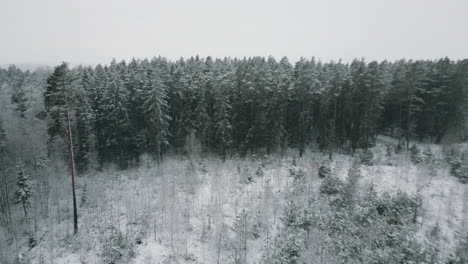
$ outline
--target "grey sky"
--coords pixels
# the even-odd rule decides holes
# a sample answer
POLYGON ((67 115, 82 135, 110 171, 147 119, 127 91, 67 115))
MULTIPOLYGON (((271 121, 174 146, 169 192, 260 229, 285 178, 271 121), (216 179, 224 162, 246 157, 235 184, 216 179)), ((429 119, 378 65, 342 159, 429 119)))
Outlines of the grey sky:
POLYGON ((219 57, 234 56, 272 55, 276 57, 287 56, 293 61, 301 56, 308 57, 314 56, 322 60, 340 59, 349 60, 355 57, 364 57, 368 59, 381 59, 417 58, 431 59, 447 56, 453 59, 468 58, 468 0, 350 0, 296 1, 252 0, 152 1, 134 0, 130 1, 108 0, 0 0, 0 64, 13 63, 29 63, 56 64, 64 60, 73 63, 107 63, 113 58, 122 59, 150 57, 160 55, 173 59, 195 55, 219 57))

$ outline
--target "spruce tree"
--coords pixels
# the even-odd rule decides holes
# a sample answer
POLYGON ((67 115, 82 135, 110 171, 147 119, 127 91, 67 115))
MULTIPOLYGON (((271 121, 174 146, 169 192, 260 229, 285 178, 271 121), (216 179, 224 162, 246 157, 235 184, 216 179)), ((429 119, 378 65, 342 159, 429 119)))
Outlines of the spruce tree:
POLYGON ((184 60, 179 60, 171 66, 170 73, 170 80, 167 88, 169 115, 171 119, 169 123, 169 131, 172 136, 170 139, 170 144, 178 151, 184 148, 186 137, 195 129, 195 125, 192 119, 192 115, 193 115, 191 99, 193 93, 188 89, 189 83, 184 60))
POLYGON ((146 79, 141 96, 143 101, 142 110, 144 114, 147 131, 147 141, 152 150, 151 152, 156 154, 158 163, 160 162, 164 149, 169 144, 168 140, 169 134, 169 125, 170 117, 168 114, 168 105, 167 101, 166 88, 159 75, 157 69, 148 69, 146 73, 146 79))
POLYGON ((102 65, 99 64, 94 68, 92 82, 90 88, 90 101, 92 110, 95 114, 95 123, 96 145, 97 150, 99 157, 100 163, 104 162, 108 158, 107 145, 107 141, 106 128, 107 124, 106 119, 106 114, 104 110, 105 106, 104 103, 104 99, 106 92, 107 84, 108 80, 106 70, 102 65))
POLYGON ((92 106, 92 88, 94 81, 94 75, 90 68, 87 68, 83 70, 81 78, 79 95, 77 99, 78 103, 76 109, 76 116, 78 140, 78 144, 77 157, 76 156, 78 170, 82 171, 88 168, 88 166, 95 162, 96 141, 95 126, 96 116, 92 106))
POLYGON ((8 73, 9 77, 8 78, 9 84, 12 89, 11 101, 15 106, 15 110, 21 118, 25 118, 25 113, 27 109, 26 102, 27 104, 26 92, 25 87, 27 78, 29 74, 29 71, 23 72, 19 69, 12 65, 8 69, 8 73))
POLYGON ((16 183, 17 185, 17 189, 15 193, 16 202, 21 203, 24 211, 25 218, 27 219, 28 213, 27 214, 27 209, 30 205, 30 200, 32 196, 32 189, 30 185, 29 178, 27 174, 25 169, 24 164, 20 163, 16 166, 17 179, 16 183))
POLYGON ((218 63, 217 78, 214 83, 214 129, 215 141, 219 146, 223 162, 226 158, 227 150, 231 147, 232 139, 232 127, 231 123, 232 111, 230 95, 229 91, 232 89, 233 83, 233 72, 229 65, 229 61, 223 61, 218 63))
POLYGON ((134 158, 139 162, 139 156, 146 150, 145 145, 145 124, 144 117, 141 106, 143 103, 140 93, 145 82, 145 70, 139 61, 133 59, 128 65, 124 76, 126 89, 127 89, 129 98, 127 104, 128 104, 127 109, 130 123, 129 132, 130 136, 129 143, 129 152, 133 154, 134 158))
POLYGON ((106 81, 105 92, 102 97, 101 106, 102 112, 101 121, 103 126, 102 131, 103 138, 105 141, 104 150, 106 161, 117 161, 120 167, 123 168, 127 166, 127 157, 126 148, 128 147, 129 137, 129 128, 130 124, 127 107, 128 105, 128 92, 125 87, 116 64, 111 68, 106 69, 106 81))

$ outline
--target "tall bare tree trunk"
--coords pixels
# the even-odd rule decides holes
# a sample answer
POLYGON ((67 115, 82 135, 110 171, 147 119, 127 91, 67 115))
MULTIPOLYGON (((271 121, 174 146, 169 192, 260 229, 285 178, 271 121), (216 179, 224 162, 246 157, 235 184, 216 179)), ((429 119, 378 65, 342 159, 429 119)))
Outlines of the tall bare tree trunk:
POLYGON ((74 233, 75 235, 78 231, 78 222, 77 207, 75 189, 75 178, 74 157, 73 151, 72 136, 71 127, 70 122, 69 111, 67 108, 66 113, 67 130, 68 146, 69 157, 70 167, 70 171, 72 179, 72 187, 73 205, 74 227, 74 233))
POLYGON ((407 123, 406 140, 406 149, 409 150, 409 144, 411 129, 411 117, 412 99, 411 97, 408 103, 407 123))

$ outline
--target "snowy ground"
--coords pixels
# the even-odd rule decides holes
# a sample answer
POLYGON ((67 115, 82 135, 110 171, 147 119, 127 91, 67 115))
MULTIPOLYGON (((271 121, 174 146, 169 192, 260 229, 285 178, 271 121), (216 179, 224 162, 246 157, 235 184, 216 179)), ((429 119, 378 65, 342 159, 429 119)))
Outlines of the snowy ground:
MULTIPOLYGON (((234 159, 222 162, 212 157, 192 164, 187 160, 168 158, 158 167, 145 167, 124 171, 108 168, 102 172, 85 175, 78 178, 79 234, 72 236, 71 204, 68 177, 55 176, 50 179, 50 192, 37 197, 35 204, 37 216, 26 223, 19 223, 16 230, 33 230, 38 243, 29 250, 27 236, 21 234, 7 244, 8 235, 0 228, 0 263, 10 263, 21 252, 34 263, 72 264, 77 263, 102 263, 104 252, 112 253, 114 234, 121 234, 120 245, 135 245, 125 249, 119 248, 123 263, 230 263, 236 252, 234 231, 237 220, 244 215, 249 223, 255 223, 258 217, 268 224, 267 231, 255 238, 249 237, 247 244, 247 263, 260 263, 265 239, 273 236, 279 227, 279 219, 292 179, 288 174, 288 169, 296 152, 291 151, 284 159, 279 157, 234 159), (263 161, 262 175, 255 174, 263 161), (42 212, 47 207, 47 218, 42 212)), ((375 166, 361 166, 363 177, 360 181, 360 186, 363 190, 372 186, 380 192, 395 192, 402 191, 421 195, 424 212, 418 220, 421 226, 418 236, 423 241, 427 232, 437 224, 443 236, 442 253, 447 255, 452 252, 468 217, 467 203, 468 199, 468 185, 464 185, 450 175, 448 165, 442 161, 442 148, 434 145, 430 146, 438 162, 432 165, 425 164, 413 165, 405 153, 394 155, 390 164, 385 158, 385 148, 383 144, 374 149, 375 166)), ((303 158, 296 158, 298 166, 305 168, 307 175, 307 192, 312 193, 317 192, 320 181, 317 175, 318 162, 328 157, 319 153, 307 153, 303 158)), ((352 156, 336 154, 332 165, 336 174, 345 179, 352 162, 352 156)), ((19 207, 15 209, 15 219, 21 219, 22 212, 19 207)))

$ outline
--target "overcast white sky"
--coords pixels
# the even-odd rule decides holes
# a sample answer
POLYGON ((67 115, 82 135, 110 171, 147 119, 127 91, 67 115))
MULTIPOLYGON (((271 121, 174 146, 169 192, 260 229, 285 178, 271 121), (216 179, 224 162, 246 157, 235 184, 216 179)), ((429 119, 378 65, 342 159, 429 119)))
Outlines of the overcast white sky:
POLYGON ((123 59, 150 57, 160 55, 173 59, 195 55, 219 57, 230 56, 288 56, 293 62, 302 56, 309 57, 314 56, 324 61, 341 59, 348 60, 357 57, 364 57, 369 60, 374 59, 424 58, 431 59, 447 56, 453 59, 468 58, 468 0, 313 0, 305 1, 291 0, 285 1, 263 0, 193 0, 189 1, 175 0, 168 1, 151 0, 105 0, 0 0, 0 64, 21 63, 55 64, 66 61, 76 64, 108 63, 112 58, 123 59))

